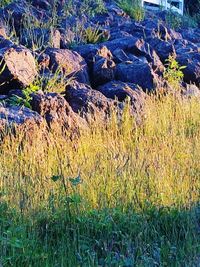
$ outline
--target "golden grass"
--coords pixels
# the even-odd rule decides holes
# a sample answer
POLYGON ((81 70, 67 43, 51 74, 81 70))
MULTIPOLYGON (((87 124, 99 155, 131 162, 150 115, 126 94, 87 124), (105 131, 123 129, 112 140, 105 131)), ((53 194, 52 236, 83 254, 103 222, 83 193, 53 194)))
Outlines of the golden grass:
POLYGON ((47 200, 52 192, 59 195, 64 182, 67 187, 68 193, 72 194, 74 190, 69 181, 68 177, 76 177, 79 173, 82 181, 75 189, 89 207, 100 209, 104 207, 113 207, 121 203, 125 207, 132 203, 136 208, 140 208, 147 201, 159 206, 189 206, 199 200, 200 177, 200 102, 196 100, 180 100, 168 96, 159 100, 152 96, 145 107, 145 117, 140 125, 136 124, 134 119, 129 115, 128 111, 123 115, 123 119, 120 124, 115 116, 107 126, 93 123, 88 131, 82 132, 80 138, 72 140, 52 134, 47 141, 36 140, 31 144, 27 142, 20 144, 19 137, 5 140, 0 149, 0 159, 1 191, 6 193, 1 197, 9 202, 11 206, 16 206, 26 197, 29 209, 36 209, 47 200), (55 182, 50 178, 55 175, 61 176, 60 181, 55 182))
POLYGON ((48 138, 33 137, 31 142, 23 140, 21 133, 17 137, 5 138, 0 147, 0 262, 5 266, 30 266, 34 267, 75 266, 89 267, 104 266, 195 266, 198 262, 200 250, 198 233, 199 229, 200 151, 200 103, 197 99, 183 100, 171 95, 163 97, 149 97, 145 106, 145 115, 138 124, 129 113, 128 108, 124 111, 123 117, 119 120, 114 113, 109 123, 92 122, 89 128, 81 132, 79 138, 75 136, 71 138, 63 137, 59 134, 51 133, 48 138))

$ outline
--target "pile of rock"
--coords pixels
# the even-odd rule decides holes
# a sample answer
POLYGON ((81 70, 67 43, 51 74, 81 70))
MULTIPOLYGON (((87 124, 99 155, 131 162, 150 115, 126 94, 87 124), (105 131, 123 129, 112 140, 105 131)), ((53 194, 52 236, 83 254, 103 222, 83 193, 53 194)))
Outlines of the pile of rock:
MULTIPOLYGON (((144 104, 145 95, 160 87, 168 85, 163 78, 163 74, 167 58, 173 53, 180 65, 185 66, 184 73, 184 85, 187 89, 189 84, 193 84, 193 88, 197 89, 200 85, 200 29, 182 29, 175 31, 166 26, 164 12, 160 12, 156 14, 149 14, 143 22, 137 23, 129 17, 118 7, 114 1, 105 1, 106 12, 89 19, 83 27, 98 25, 102 32, 107 32, 107 40, 97 44, 79 44, 69 47, 68 38, 72 22, 79 18, 69 17, 62 19, 56 29, 44 29, 31 25, 31 34, 23 25, 23 17, 30 14, 26 12, 31 12, 32 16, 45 24, 48 20, 49 12, 51 8, 51 1, 33 1, 31 6, 24 0, 19 0, 1 9, 0 13, 2 20, 0 24, 0 99, 4 99, 0 103, 0 129, 5 128, 5 125, 29 125, 28 130, 35 124, 40 127, 42 123, 51 128, 75 129, 83 123, 83 119, 87 118, 87 114, 99 115, 103 118, 109 116, 110 109, 114 107, 123 109, 123 101, 129 97, 133 112, 139 114, 144 104), (19 91, 34 83, 41 75, 56 73, 58 69, 71 82, 66 85, 64 97, 57 93, 43 92, 34 93, 31 97, 31 109, 6 104, 10 95, 19 95, 19 91), (8 24, 10 14, 12 14, 12 24, 20 44, 16 44, 8 39, 8 24), (39 43, 42 35, 43 40, 40 49, 33 51, 33 39, 39 43)), ((62 4, 57 10, 59 15, 62 4)))

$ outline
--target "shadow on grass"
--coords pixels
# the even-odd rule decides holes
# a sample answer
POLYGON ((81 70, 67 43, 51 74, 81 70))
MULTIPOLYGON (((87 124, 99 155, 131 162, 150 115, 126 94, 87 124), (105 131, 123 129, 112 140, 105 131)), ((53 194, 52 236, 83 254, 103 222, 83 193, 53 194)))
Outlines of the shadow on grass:
POLYGON ((199 233, 200 227, 200 210, 197 204, 190 209, 160 208, 147 204, 139 211, 135 211, 131 206, 125 210, 116 207, 112 209, 98 210, 94 210, 78 213, 73 209, 61 208, 53 210, 44 209, 23 215, 15 210, 9 208, 7 204, 1 202, 0 207, 0 252, 1 262, 3 266, 94 266, 185 266, 195 266, 194 259, 199 255, 200 251, 199 245, 200 241, 199 233))

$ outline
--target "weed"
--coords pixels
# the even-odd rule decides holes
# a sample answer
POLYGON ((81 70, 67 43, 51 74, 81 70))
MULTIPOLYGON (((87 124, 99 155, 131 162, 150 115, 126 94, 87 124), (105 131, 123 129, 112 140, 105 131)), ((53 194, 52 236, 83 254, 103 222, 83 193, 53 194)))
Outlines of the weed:
POLYGON ((129 16, 135 20, 140 22, 140 21, 144 20, 145 14, 144 8, 142 7, 141 2, 140 0, 119 0, 118 3, 118 4, 129 16))
POLYGON ((104 35, 100 32, 100 28, 98 26, 95 28, 89 27, 85 29, 84 34, 84 38, 86 43, 90 43, 94 44, 100 42, 101 38, 102 40, 102 35, 104 35))
POLYGON ((35 83, 30 85, 29 86, 22 90, 22 97, 17 95, 13 95, 6 100, 6 103, 12 106, 24 106, 31 109, 32 108, 30 102, 31 104, 32 97, 31 95, 36 92, 40 90, 40 86, 35 83))
POLYGON ((169 84, 175 89, 176 89, 180 88, 180 84, 183 79, 184 75, 182 71, 182 70, 186 68, 185 66, 179 66, 178 62, 177 62, 175 57, 174 55, 170 55, 166 62, 167 67, 164 72, 164 77, 169 84))

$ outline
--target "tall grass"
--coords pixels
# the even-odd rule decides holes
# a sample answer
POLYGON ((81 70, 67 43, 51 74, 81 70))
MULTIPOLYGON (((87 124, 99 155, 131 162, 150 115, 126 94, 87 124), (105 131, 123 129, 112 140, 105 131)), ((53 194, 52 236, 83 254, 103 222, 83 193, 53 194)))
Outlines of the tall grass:
POLYGON ((53 134, 45 140, 35 138, 31 143, 23 140, 21 136, 4 139, 0 147, 0 262, 5 266, 141 266, 196 266, 200 250, 199 245, 200 215, 199 211, 200 167, 200 102, 196 100, 180 100, 171 95, 159 98, 151 96, 145 107, 145 115, 139 125, 126 109, 120 123, 114 113, 110 122, 104 125, 93 122, 89 128, 80 133, 80 137, 63 138, 59 135, 53 134))

